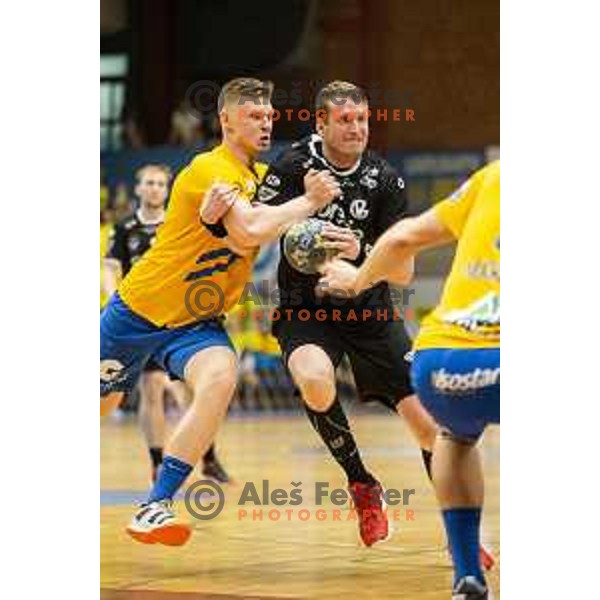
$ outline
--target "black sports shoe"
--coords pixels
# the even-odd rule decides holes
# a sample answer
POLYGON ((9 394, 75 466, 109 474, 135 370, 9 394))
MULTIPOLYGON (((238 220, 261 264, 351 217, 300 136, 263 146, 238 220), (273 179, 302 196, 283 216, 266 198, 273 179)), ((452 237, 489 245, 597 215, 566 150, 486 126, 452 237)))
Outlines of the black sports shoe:
POLYGON ((230 482, 229 476, 215 455, 215 457, 208 460, 203 461, 202 473, 204 476, 217 482, 217 483, 226 484, 230 482))
POLYGON ((488 591, 487 587, 481 583, 473 576, 466 576, 459 580, 453 591, 452 600, 489 600, 488 591))

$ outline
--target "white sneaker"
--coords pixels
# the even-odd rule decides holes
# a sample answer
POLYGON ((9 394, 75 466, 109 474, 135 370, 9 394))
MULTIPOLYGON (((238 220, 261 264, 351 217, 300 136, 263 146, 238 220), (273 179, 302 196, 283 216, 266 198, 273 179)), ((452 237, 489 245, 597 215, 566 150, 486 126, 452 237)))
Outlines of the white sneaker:
POLYGON ((191 525, 179 522, 172 510, 172 502, 164 500, 141 505, 138 511, 126 529, 127 533, 137 541, 146 544, 153 544, 157 543, 170 546, 179 546, 186 543, 191 534, 191 525))

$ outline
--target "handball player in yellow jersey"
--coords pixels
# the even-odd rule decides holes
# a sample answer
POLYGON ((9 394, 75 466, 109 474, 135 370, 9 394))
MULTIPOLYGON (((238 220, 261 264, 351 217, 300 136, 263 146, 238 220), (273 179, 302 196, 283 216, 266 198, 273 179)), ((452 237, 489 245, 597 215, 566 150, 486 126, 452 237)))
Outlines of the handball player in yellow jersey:
POLYGON ((454 194, 418 217, 401 221, 382 236, 360 270, 340 260, 333 261, 325 267, 322 282, 332 289, 345 289, 357 292, 383 280, 406 285, 412 276, 415 253, 458 240, 455 257, 438 306, 424 321, 414 344, 413 383, 423 404, 443 428, 435 443, 433 457, 433 481, 441 508, 454 565, 453 600, 487 600, 489 595, 478 557, 480 524, 484 491, 482 470, 476 444, 487 425, 500 423, 500 164, 498 160, 481 169, 454 194))
POLYGON ((271 84, 241 77, 224 85, 219 98, 219 114, 224 142, 213 150, 199 155, 179 173, 174 183, 164 223, 158 231, 155 243, 131 269, 103 311, 100 324, 101 340, 100 385, 101 415, 107 414, 119 404, 124 393, 134 386, 144 365, 150 358, 170 374, 186 382, 193 393, 192 404, 178 425, 166 446, 164 460, 147 501, 138 511, 126 531, 136 540, 149 544, 182 545, 189 537, 192 527, 177 520, 170 506, 173 497, 211 443, 233 395, 237 378, 236 356, 222 323, 222 316, 234 306, 251 275, 252 266, 260 244, 276 238, 291 225, 320 210, 340 194, 339 186, 329 173, 310 171, 305 178, 305 193, 282 206, 251 205, 250 201, 267 167, 255 161, 258 154, 270 147, 272 127, 271 84), (200 217, 201 205, 221 183, 236 189, 230 200, 246 207, 234 213, 246 233, 234 243, 229 237, 220 238, 211 233, 200 217))

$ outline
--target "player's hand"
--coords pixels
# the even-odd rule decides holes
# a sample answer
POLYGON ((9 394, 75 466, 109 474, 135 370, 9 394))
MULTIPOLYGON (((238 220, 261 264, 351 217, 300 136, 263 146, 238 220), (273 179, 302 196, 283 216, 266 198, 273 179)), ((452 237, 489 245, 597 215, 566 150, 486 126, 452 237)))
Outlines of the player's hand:
POLYGON ((232 186, 217 182, 210 187, 205 194, 202 203, 200 211, 200 215, 202 222, 209 224, 214 224, 219 222, 233 205, 237 198, 237 190, 232 186))
POLYGON ((319 210, 331 202, 335 198, 341 195, 341 190, 339 184, 330 172, 326 171, 318 171, 310 169, 304 177, 305 194, 309 201, 314 204, 315 210, 319 210))
POLYGON ((358 274, 358 269, 346 261, 335 258, 327 262, 320 268, 322 275, 317 285, 316 290, 318 295, 336 294, 341 292, 358 293, 361 291, 355 289, 355 286, 358 274))
POLYGON ((336 226, 331 223, 327 223, 323 229, 323 236, 325 240, 323 246, 328 249, 337 251, 336 258, 345 258, 350 260, 354 260, 359 257, 361 246, 360 241, 351 229, 336 226))

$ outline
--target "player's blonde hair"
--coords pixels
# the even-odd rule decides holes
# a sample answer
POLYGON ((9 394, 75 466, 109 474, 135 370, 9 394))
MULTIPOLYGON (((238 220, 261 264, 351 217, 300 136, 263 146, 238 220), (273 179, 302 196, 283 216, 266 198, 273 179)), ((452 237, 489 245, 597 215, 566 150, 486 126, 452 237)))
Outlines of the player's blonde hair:
POLYGON ((270 81, 263 81, 252 78, 236 78, 226 83, 221 90, 218 100, 218 112, 222 110, 225 104, 229 105, 234 104, 243 104, 246 100, 251 100, 258 104, 270 102, 274 84, 270 81))
POLYGON ((353 83, 339 80, 335 80, 330 82, 320 89, 316 97, 315 106, 317 115, 321 115, 328 116, 331 108, 330 104, 334 104, 334 108, 341 105, 348 99, 352 99, 355 103, 368 102, 368 97, 366 91, 353 83))
POLYGON ((162 164, 149 163, 143 166, 137 170, 135 175, 137 184, 141 182, 145 174, 149 171, 157 171, 162 173, 166 178, 168 183, 171 178, 171 170, 169 166, 162 164))

